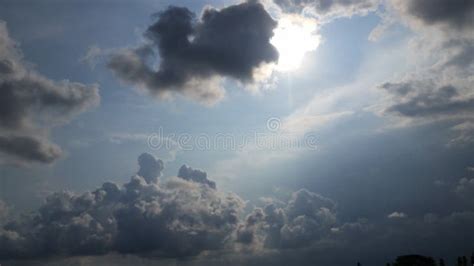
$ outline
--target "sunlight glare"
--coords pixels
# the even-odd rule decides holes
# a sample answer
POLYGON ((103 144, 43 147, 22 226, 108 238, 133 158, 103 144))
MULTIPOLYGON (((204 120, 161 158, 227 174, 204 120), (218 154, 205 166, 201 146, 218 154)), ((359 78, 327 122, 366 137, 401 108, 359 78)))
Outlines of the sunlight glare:
POLYGON ((292 71, 297 69, 300 67, 306 53, 312 51, 316 50, 320 42, 320 36, 315 31, 317 27, 316 21, 298 16, 288 16, 281 18, 278 22, 278 26, 274 31, 274 35, 270 41, 277 49, 279 53, 279 60, 276 69, 280 71, 292 71))

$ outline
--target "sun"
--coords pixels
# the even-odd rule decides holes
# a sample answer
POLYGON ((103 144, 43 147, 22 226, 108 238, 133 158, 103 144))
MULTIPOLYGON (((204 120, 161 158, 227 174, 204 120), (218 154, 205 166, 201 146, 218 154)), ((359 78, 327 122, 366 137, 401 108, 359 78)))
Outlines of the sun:
POLYGON ((281 18, 278 22, 278 26, 274 31, 274 35, 270 41, 271 44, 276 47, 279 53, 279 57, 277 66, 277 70, 286 72, 287 71, 293 71, 297 69, 301 66, 304 57, 307 52, 315 50, 319 45, 320 41, 320 36, 315 33, 317 25, 315 21, 313 20, 297 16, 288 16, 281 18))

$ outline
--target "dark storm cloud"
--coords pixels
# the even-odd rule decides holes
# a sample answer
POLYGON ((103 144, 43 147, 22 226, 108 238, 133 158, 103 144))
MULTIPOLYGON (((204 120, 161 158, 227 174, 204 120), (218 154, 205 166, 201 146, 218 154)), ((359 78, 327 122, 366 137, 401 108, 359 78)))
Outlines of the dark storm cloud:
POLYGON ((227 7, 220 10, 209 8, 204 10, 200 19, 196 20, 194 14, 186 8, 171 6, 167 9, 157 14, 158 20, 148 28, 145 34, 150 43, 145 49, 127 49, 112 55, 107 65, 121 79, 132 84, 144 87, 153 94, 158 95, 169 92, 180 92, 206 102, 213 102, 223 95, 215 83, 212 87, 208 82, 217 77, 231 77, 245 83, 254 81, 253 72, 263 64, 274 62, 278 59, 278 54, 275 48, 269 43, 277 24, 267 12, 261 4, 255 1, 249 1, 240 4, 227 7), (159 53, 159 67, 156 71, 147 61, 155 59, 154 49, 159 53))
POLYGON ((380 1, 378 0, 274 0, 275 3, 282 8, 284 12, 295 13, 300 13, 305 9, 321 17, 349 17, 358 14, 365 14, 376 9, 380 1))
POLYGON ((16 43, 9 37, 5 22, 0 22, 0 148, 0 152, 9 159, 20 162, 32 162, 51 163, 61 155, 60 148, 49 142, 46 136, 48 129, 60 123, 66 122, 78 114, 98 104, 99 98, 97 85, 86 85, 65 80, 61 81, 53 81, 36 72, 24 61, 16 43))
POLYGON ((212 181, 207 178, 207 173, 198 169, 194 169, 186 165, 182 165, 179 171, 177 176, 184 179, 184 180, 191 181, 204 184, 214 189, 216 188, 216 184, 212 181))
POLYGON ((408 15, 413 17, 425 24, 430 25, 445 25, 452 29, 456 29, 460 30, 468 28, 473 29, 474 27, 474 2, 469 0, 416 0, 410 1, 396 0, 395 3, 400 9, 408 15))
POLYGON ((463 94, 455 87, 451 85, 436 87, 437 85, 428 81, 409 81, 401 83, 385 83, 380 87, 393 96, 393 103, 388 106, 384 111, 395 113, 408 117, 418 117, 439 118, 467 116, 474 114, 474 97, 463 94))

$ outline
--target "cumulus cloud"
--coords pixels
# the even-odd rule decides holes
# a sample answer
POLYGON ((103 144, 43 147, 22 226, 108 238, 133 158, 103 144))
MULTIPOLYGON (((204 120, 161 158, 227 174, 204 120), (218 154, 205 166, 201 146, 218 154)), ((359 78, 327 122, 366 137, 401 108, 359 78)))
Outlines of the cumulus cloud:
POLYGON ((376 10, 379 4, 380 0, 273 0, 284 12, 291 13, 299 13, 304 12, 307 14, 311 14, 321 19, 328 19, 336 17, 350 17, 354 15, 365 15, 368 13, 376 10))
POLYGON ((0 148, 0 152, 10 161, 15 161, 21 163, 30 162, 51 163, 61 155, 61 149, 56 145, 50 142, 47 137, 48 130, 56 125, 66 122, 80 113, 98 104, 99 98, 97 85, 86 85, 66 80, 54 81, 47 78, 38 73, 24 60, 16 42, 11 39, 7 30, 6 23, 0 21, 0 148))
POLYGON ((329 234, 332 226, 336 224, 335 206, 334 202, 318 194, 303 189, 293 193, 290 199, 287 203, 279 202, 270 202, 263 207, 254 209, 252 213, 247 216, 245 223, 241 224, 237 231, 236 238, 238 242, 248 244, 258 248, 300 248, 322 239, 329 234))
MULTIPOLYGON (((98 189, 80 194, 61 192, 50 195, 36 213, 5 219, 9 216, 5 206, 0 200, 0 217, 3 221, 0 227, 0 260, 78 256, 84 255, 131 254, 153 258, 180 258, 194 256, 193 262, 206 264, 207 259, 216 263, 226 259, 231 263, 258 260, 260 265, 277 255, 279 259, 267 265, 289 265, 284 261, 296 255, 303 266, 318 260, 340 261, 336 255, 344 252, 345 258, 351 261, 361 257, 371 260, 382 259, 415 249, 425 251, 440 252, 447 247, 438 243, 453 243, 453 250, 457 251, 465 242, 470 243, 474 238, 471 228, 474 221, 474 214, 468 211, 452 213, 443 217, 433 214, 409 217, 401 212, 395 212, 378 221, 363 219, 345 222, 338 221, 335 201, 304 189, 294 192, 287 201, 268 199, 263 207, 255 207, 243 218, 245 202, 235 194, 222 192, 209 186, 204 172, 186 166, 182 166, 177 177, 171 177, 165 180, 156 180, 163 168, 159 160, 148 154, 142 154, 139 158, 139 174, 132 177, 130 181, 122 185, 106 182, 98 189), (405 218, 394 222, 392 218, 405 218)), ((459 184, 463 189, 471 182, 462 180, 459 184)))
POLYGON ((150 154, 142 154, 139 158, 139 173, 145 176, 136 175, 122 186, 107 181, 98 189, 78 195, 68 192, 53 193, 33 216, 10 221, 0 229, 0 258, 6 259, 40 257, 46 257, 54 255, 85 255, 104 254, 110 252, 131 253, 162 257, 178 257, 196 255, 203 251, 222 248, 237 225, 244 205, 243 201, 236 195, 223 193, 211 188, 207 185, 174 177, 160 184, 154 177, 160 174, 162 167, 161 161, 154 159, 150 154))
MULTIPOLYGON (((304 189, 294 192, 288 202, 269 200, 263 208, 255 208, 242 220, 245 204, 241 198, 234 194, 221 192, 216 189, 214 182, 208 180, 205 172, 183 165, 179 170, 178 177, 171 177, 163 181, 157 180, 163 169, 162 161, 146 153, 138 156, 139 171, 128 182, 122 185, 106 182, 98 189, 80 194, 68 192, 58 192, 50 195, 36 213, 9 220, 0 227, 0 259, 41 258, 53 256, 98 255, 114 252, 155 257, 170 257, 177 258, 197 255, 205 251, 232 250, 276 249, 300 248, 327 237, 336 221, 335 205, 333 201, 322 196, 304 189)), ((6 207, 0 203, 2 215, 7 216, 6 207)))
POLYGON ((177 176, 188 181, 191 181, 204 184, 214 189, 216 188, 216 184, 212 181, 207 178, 207 173, 198 169, 194 169, 186 165, 182 165, 179 171, 177 176))
POLYGON ((108 66, 119 78, 126 82, 143 88, 153 95, 166 96, 173 92, 181 93, 205 103, 213 103, 222 98, 224 92, 220 85, 221 78, 229 77, 245 83, 255 82, 254 72, 260 67, 266 64, 274 62, 278 59, 278 52, 270 42, 276 23, 261 4, 255 1, 250 1, 239 4, 226 7, 221 9, 207 8, 203 11, 202 16, 196 21, 195 14, 186 8, 171 6, 167 9, 157 14, 157 21, 147 29, 145 36, 148 43, 136 49, 125 49, 114 54, 109 59, 108 66), (159 54, 159 65, 156 70, 152 65, 159 54))
POLYGON ((157 159, 152 155, 148 153, 142 153, 138 158, 139 170, 137 174, 143 177, 148 183, 152 182, 156 182, 161 175, 161 173, 164 168, 164 166, 163 161, 157 159))

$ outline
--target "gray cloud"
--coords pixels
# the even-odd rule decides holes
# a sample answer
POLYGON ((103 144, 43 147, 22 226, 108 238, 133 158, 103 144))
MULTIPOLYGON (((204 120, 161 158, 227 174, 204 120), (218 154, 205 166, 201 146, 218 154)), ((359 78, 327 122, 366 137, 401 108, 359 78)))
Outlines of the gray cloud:
MULTIPOLYGON (((231 265, 288 265, 288 261, 297 261, 299 265, 312 265, 316 262, 347 263, 362 258, 370 262, 384 262, 400 254, 414 250, 427 254, 456 254, 467 243, 471 243, 474 238, 471 228, 474 217, 471 211, 460 211, 440 216, 433 214, 406 216, 402 219, 388 219, 384 214, 377 220, 360 219, 355 221, 339 222, 336 216, 336 205, 332 200, 304 189, 294 192, 287 201, 267 200, 264 207, 251 209, 245 219, 241 218, 244 211, 244 200, 231 193, 223 193, 204 183, 173 176, 163 182, 153 178, 148 180, 137 174, 122 186, 107 181, 98 189, 80 194, 60 192, 50 195, 36 213, 20 218, 12 217, 0 227, 0 259, 34 259, 88 255, 131 254, 151 258, 170 258, 181 259, 192 256, 188 263, 200 265, 222 265, 223 261, 231 265)), ((141 155, 139 162, 140 166, 139 173, 152 164, 152 177, 159 175, 162 169, 158 160, 149 155, 141 155)), ((388 217, 404 217, 402 213, 396 212, 388 217)), ((0 201, 0 215, 5 215, 0 201)), ((467 182, 463 181, 458 184, 464 186, 467 182)), ((194 173, 192 169, 186 167, 187 171, 194 173)))
POLYGON ((474 2, 467 0, 416 0, 412 1, 394 0, 393 4, 405 14, 418 20, 427 25, 441 25, 446 26, 452 29, 462 30, 467 28, 474 29, 474 2))
POLYGON ((336 224, 335 204, 329 199, 323 197, 315 193, 302 189, 292 194, 291 198, 286 204, 281 202, 272 202, 266 205, 263 209, 257 208, 247 216, 246 221, 238 228, 236 236, 237 242, 248 244, 252 244, 256 247, 277 248, 300 248, 323 239, 330 231, 331 227, 336 224))
POLYGON ((207 173, 198 169, 194 169, 185 165, 183 165, 179 170, 178 174, 177 176, 186 180, 200 183, 205 184, 214 189, 216 188, 216 184, 212 181, 207 178, 207 173))
POLYGON ((458 197, 462 200, 467 202, 472 206, 474 206, 474 177, 470 172, 469 175, 466 177, 461 178, 454 187, 454 191, 458 197))
POLYGON ((157 182, 158 179, 161 175, 162 170, 164 169, 164 165, 162 161, 158 159, 157 159, 152 155, 148 153, 142 153, 138 158, 139 170, 137 174, 143 177, 148 183, 153 182, 157 182))
POLYGON ((51 163, 60 156, 61 152, 59 147, 49 142, 46 135, 49 129, 58 124, 66 122, 78 114, 98 104, 99 100, 98 87, 94 85, 86 85, 65 80, 61 81, 53 81, 36 72, 24 61, 16 43, 9 37, 5 22, 0 22, 0 135, 0 152, 13 161, 51 163))
POLYGON ((275 3, 282 8, 284 12, 295 13, 299 13, 304 10, 308 13, 313 14, 321 18, 326 19, 337 17, 350 17, 354 15, 363 15, 376 10, 379 4, 380 0, 274 0, 275 3))
POLYGON ((420 123, 436 123, 440 126, 450 130, 450 135, 455 134, 447 143, 450 147, 461 146, 471 142, 474 133, 470 128, 474 111, 474 96, 471 91, 474 82, 472 78, 474 71, 474 40, 473 35, 474 31, 474 4, 470 1, 460 1, 438 0, 433 1, 419 0, 411 1, 391 0, 393 9, 397 14, 393 17, 398 17, 418 35, 413 40, 415 52, 429 56, 425 63, 419 64, 421 70, 414 73, 407 73, 406 77, 384 83, 380 87, 388 94, 390 99, 382 108, 384 114, 394 114, 401 118, 411 122, 420 123))
POLYGON ((385 83, 379 87, 393 96, 393 103, 388 106, 384 111, 390 112, 409 117, 420 117, 437 118, 450 117, 469 116, 473 114, 474 110, 474 97, 461 93, 459 89, 451 85, 445 85, 438 88, 436 83, 429 81, 423 81, 413 80, 400 83, 385 83))
POLYGON ((126 49, 112 55, 107 66, 121 79, 127 82, 147 89, 151 94, 161 96, 171 92, 179 92, 204 102, 211 103, 222 97, 223 91, 215 81, 221 77, 230 77, 245 83, 254 81, 253 72, 263 64, 274 62, 279 58, 275 47, 270 44, 270 39, 277 24, 267 12, 261 4, 255 1, 249 1, 240 4, 227 7, 220 10, 209 8, 204 10, 200 19, 196 20, 194 14, 186 8, 171 6, 167 9, 157 14, 158 20, 147 29, 145 36, 150 43, 137 49, 126 49), (160 54, 159 67, 156 71, 148 62, 156 60, 156 53, 160 54))
POLYGON ((451 128, 451 131, 455 133, 455 137, 452 138, 448 144, 448 146, 465 146, 471 143, 474 143, 474 122, 472 121, 467 121, 456 125, 451 128))
POLYGON ((62 151, 57 145, 50 143, 43 139, 38 139, 34 137, 26 136, 8 136, 6 137, 0 136, 0 151, 5 154, 12 156, 20 160, 45 163, 50 163, 61 156, 62 151))
POLYGON ((78 195, 67 192, 55 193, 48 197, 37 213, 23 219, 15 219, 0 228, 0 258, 4 259, 44 257, 67 255, 92 255, 103 254, 114 251, 122 253, 131 253, 161 257, 178 257, 196 255, 202 251, 222 248, 237 225, 244 203, 237 195, 220 193, 206 185, 174 177, 160 184, 154 177, 162 171, 161 161, 155 159, 148 154, 143 154, 139 157, 140 173, 150 178, 146 179, 139 175, 133 176, 129 182, 121 186, 108 182, 96 190, 78 195))
POLYGON ((427 33, 425 37, 425 43, 419 43, 419 49, 426 49, 435 56, 435 63, 430 71, 438 72, 434 75, 445 75, 449 78, 465 78, 471 76, 474 70, 474 58, 473 54, 474 48, 474 4, 472 1, 456 0, 436 0, 432 1, 424 0, 409 1, 391 0, 392 5, 405 23, 420 34, 427 33), (431 30, 439 31, 434 34, 431 30), (454 68, 453 72, 450 68, 454 68))
POLYGON ((382 104, 382 114, 387 115, 394 115, 403 120, 409 124, 414 124, 437 123, 441 128, 448 130, 448 138, 446 145, 453 148, 460 147, 473 143, 474 137, 474 131, 472 126, 474 111, 474 95, 469 92, 469 83, 463 84, 456 80, 452 81, 458 85, 453 85, 449 83, 444 83, 438 79, 418 79, 414 78, 396 82, 390 82, 380 85, 379 88, 386 92, 389 96, 389 100, 382 104))
POLYGON ((69 192, 60 192, 50 195, 36 213, 22 218, 11 219, 0 228, 0 259, 39 258, 54 256, 87 255, 98 255, 112 252, 127 253, 156 257, 170 257, 177 258, 197 255, 204 251, 221 250, 234 250, 238 245, 252 251, 257 247, 275 249, 300 248, 327 237, 336 222, 334 202, 317 194, 303 189, 294 193, 287 203, 272 201, 262 208, 256 208, 242 221, 240 217, 243 213, 244 201, 234 194, 226 194, 217 190, 207 178, 205 172, 184 166, 180 168, 178 176, 161 182, 155 178, 161 174, 162 163, 149 154, 142 154, 139 158, 139 175, 134 176, 122 186, 107 182, 96 190, 77 195, 69 192))

